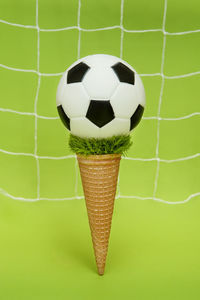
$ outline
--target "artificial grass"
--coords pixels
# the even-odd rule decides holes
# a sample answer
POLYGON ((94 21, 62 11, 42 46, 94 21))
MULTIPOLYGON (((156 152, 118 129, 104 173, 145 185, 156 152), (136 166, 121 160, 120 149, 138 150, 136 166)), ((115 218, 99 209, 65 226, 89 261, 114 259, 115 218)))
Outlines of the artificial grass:
POLYGON ((71 151, 77 154, 86 155, 91 155, 112 154, 119 154, 126 155, 127 150, 129 149, 132 144, 131 140, 130 135, 122 135, 114 136, 110 138, 100 138, 102 139, 94 138, 83 138, 70 134, 69 141, 69 147, 71 151))

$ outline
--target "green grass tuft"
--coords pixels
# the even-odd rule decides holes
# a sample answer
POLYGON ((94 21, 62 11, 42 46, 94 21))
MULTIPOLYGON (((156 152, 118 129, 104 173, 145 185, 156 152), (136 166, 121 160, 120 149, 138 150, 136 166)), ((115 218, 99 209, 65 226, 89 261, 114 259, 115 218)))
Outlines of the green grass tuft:
POLYGON ((132 144, 131 140, 130 135, 122 135, 114 136, 110 138, 103 138, 99 139, 95 138, 83 138, 70 134, 69 141, 69 148, 70 148, 72 152, 83 155, 91 155, 112 154, 121 154, 126 155, 127 150, 129 149, 132 144))

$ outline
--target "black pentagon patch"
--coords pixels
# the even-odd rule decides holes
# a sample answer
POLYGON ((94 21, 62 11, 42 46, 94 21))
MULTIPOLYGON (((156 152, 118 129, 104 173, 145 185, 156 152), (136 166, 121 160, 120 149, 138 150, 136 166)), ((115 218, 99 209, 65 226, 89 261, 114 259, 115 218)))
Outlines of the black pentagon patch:
POLYGON ((144 111, 144 107, 140 105, 139 104, 136 110, 132 116, 130 120, 130 131, 137 126, 141 119, 144 111))
POLYGON ((115 118, 113 109, 111 105, 109 100, 104 101, 102 100, 91 100, 88 109, 86 116, 90 121, 100 128, 107 124, 108 123, 115 118))
POLYGON ((85 75, 90 68, 88 65, 82 62, 80 62, 80 63, 76 65, 71 69, 68 71, 67 78, 67 83, 72 83, 81 82, 83 79, 85 75))
POLYGON ((123 82, 134 85, 135 83, 135 73, 129 68, 125 65, 123 63, 119 62, 120 63, 115 64, 112 68, 117 76, 120 82, 123 82))
POLYGON ((61 120, 67 129, 70 130, 70 120, 69 118, 64 111, 62 105, 58 105, 60 106, 57 106, 57 109, 61 120))

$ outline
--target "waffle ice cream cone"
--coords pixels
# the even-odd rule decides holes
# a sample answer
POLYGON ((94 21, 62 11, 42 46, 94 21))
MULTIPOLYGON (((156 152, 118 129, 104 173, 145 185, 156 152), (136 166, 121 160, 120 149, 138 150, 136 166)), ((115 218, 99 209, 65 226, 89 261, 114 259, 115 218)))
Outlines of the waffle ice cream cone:
POLYGON ((103 155, 91 155, 87 156, 77 155, 85 198, 91 233, 92 237, 93 245, 95 256, 98 272, 101 275, 103 275, 105 266, 109 240, 112 219, 115 196, 119 169, 119 165, 121 157, 121 154, 107 154, 103 155))

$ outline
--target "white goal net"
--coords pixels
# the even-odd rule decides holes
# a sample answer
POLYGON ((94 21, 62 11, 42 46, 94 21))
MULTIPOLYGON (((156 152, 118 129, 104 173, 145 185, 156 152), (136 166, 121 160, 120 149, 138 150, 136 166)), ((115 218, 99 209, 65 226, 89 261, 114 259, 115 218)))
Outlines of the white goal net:
MULTIPOLYGON (((200 195, 199 185, 200 165, 199 161, 200 155, 197 148, 199 144, 198 129, 200 112, 192 110, 177 111, 179 105, 175 104, 176 110, 171 116, 167 106, 165 96, 166 87, 170 97, 173 93, 173 89, 180 88, 186 84, 192 85, 191 78, 200 79, 200 71, 194 70, 191 66, 191 71, 184 74, 165 74, 166 58, 166 49, 172 38, 187 37, 197 35, 199 40, 200 29, 180 32, 166 32, 166 21, 168 9, 167 0, 164 3, 161 28, 153 29, 131 30, 124 27, 124 11, 125 1, 121 0, 120 7, 120 23, 109 27, 97 28, 83 28, 81 22, 82 5, 81 0, 77 1, 76 25, 59 28, 42 28, 39 24, 39 0, 36 0, 35 5, 36 18, 35 25, 27 24, 20 24, 3 19, 0 20, 3 35, 5 30, 26 30, 26 34, 35 32, 37 46, 34 51, 36 56, 36 68, 26 68, 13 65, 13 59, 4 59, 5 55, 1 56, 0 66, 2 73, 8 71, 14 74, 33 74, 37 79, 37 87, 35 91, 33 110, 18 109, 14 102, 8 104, 5 98, 1 98, 0 111, 4 119, 8 117, 11 121, 14 117, 35 119, 30 131, 34 138, 34 148, 30 151, 31 147, 24 147, 25 151, 18 151, 12 148, 12 144, 3 139, 0 143, 1 166, 2 178, 0 182, 0 193, 5 196, 17 200, 29 201, 48 200, 70 200, 83 198, 77 162, 75 156, 68 153, 60 155, 65 150, 64 146, 61 152, 55 150, 56 144, 50 153, 43 144, 43 152, 38 151, 38 143, 44 138, 51 138, 54 124, 59 118, 55 115, 41 114, 39 99, 42 92, 45 98, 45 86, 42 82, 48 79, 58 81, 64 70, 53 73, 43 72, 44 68, 43 55, 41 51, 44 41, 44 34, 48 34, 48 40, 56 33, 62 34, 74 32, 73 39, 76 38, 76 47, 70 51, 77 52, 73 57, 79 59, 86 50, 82 51, 82 39, 85 33, 110 32, 117 29, 120 34, 120 43, 117 50, 121 58, 128 59, 125 53, 127 45, 126 40, 126 35, 132 36, 158 33, 162 36, 160 68, 156 73, 144 73, 140 74, 144 81, 154 79, 160 81, 153 94, 157 94, 156 107, 154 103, 154 114, 144 116, 144 122, 152 122, 147 124, 145 128, 153 126, 154 134, 152 138, 154 150, 142 140, 143 136, 142 129, 140 134, 139 128, 135 140, 133 135, 133 143, 141 143, 145 150, 139 156, 137 148, 129 156, 122 159, 122 170, 119 177, 118 184, 117 198, 133 198, 141 200, 152 200, 170 204, 179 204, 184 203, 200 195), (34 188, 35 192, 28 192, 33 188, 29 187, 17 190, 13 185, 14 178, 8 174, 13 174, 13 168, 17 169, 19 173, 24 171, 20 169, 20 161, 23 157, 35 161, 35 166, 31 168, 18 181, 26 177, 35 176, 34 188), (66 183, 58 187, 58 193, 56 193, 56 186, 52 192, 45 193, 44 180, 51 167, 52 173, 62 162, 63 166, 60 176, 65 176, 65 170, 70 170, 74 177, 73 183, 69 182, 70 190, 68 194, 68 180, 63 179, 66 183), (182 138, 186 144, 191 142, 190 147, 186 145, 186 155, 180 150, 178 137, 181 131, 176 130, 177 140, 173 140, 173 144, 167 144, 171 141, 169 137, 177 123, 177 128, 191 126, 191 131, 196 130, 196 143, 193 136, 190 140, 190 131, 182 132, 182 138), (168 147, 169 156, 165 158, 162 154, 164 147, 168 147), (169 184, 179 177, 176 190, 169 184), (131 180, 126 178, 126 169, 131 174, 133 174, 132 185, 131 180), (140 181, 139 190, 133 185, 140 181), (15 161, 13 165, 9 157, 14 157, 15 161), (143 190, 148 185, 146 192, 140 191, 143 186, 143 190), (176 147, 175 153, 169 149, 176 147), (138 169, 142 170, 138 174, 134 174, 138 169), (47 121, 52 124, 48 129, 47 121), (47 137, 44 137, 45 129, 47 137), (127 184, 129 186, 126 193, 127 184), (48 168, 48 164, 52 166, 48 168)), ((53 184, 53 176, 55 181, 60 180, 55 171, 49 183, 49 187, 53 184)), ((2 136, 7 134, 6 123, 1 125, 2 129, 2 136)), ((146 140, 150 143, 151 139, 149 135, 146 140)), ((181 104, 181 99, 172 99, 177 101, 181 104)), ((146 89, 147 101, 149 89, 146 89)), ((197 110, 200 104, 194 104, 197 110)), ((64 140, 62 145, 66 144, 68 140, 64 140)), ((73 42, 68 46, 73 48, 73 42)), ((8 48, 11 43, 8 39, 8 48)), ((13 121, 10 126, 15 126, 13 121)), ((23 98, 24 102, 29 100, 23 98)), ((152 104, 147 102, 147 106, 152 104)), ((62 139, 63 135, 58 137, 62 139)))

